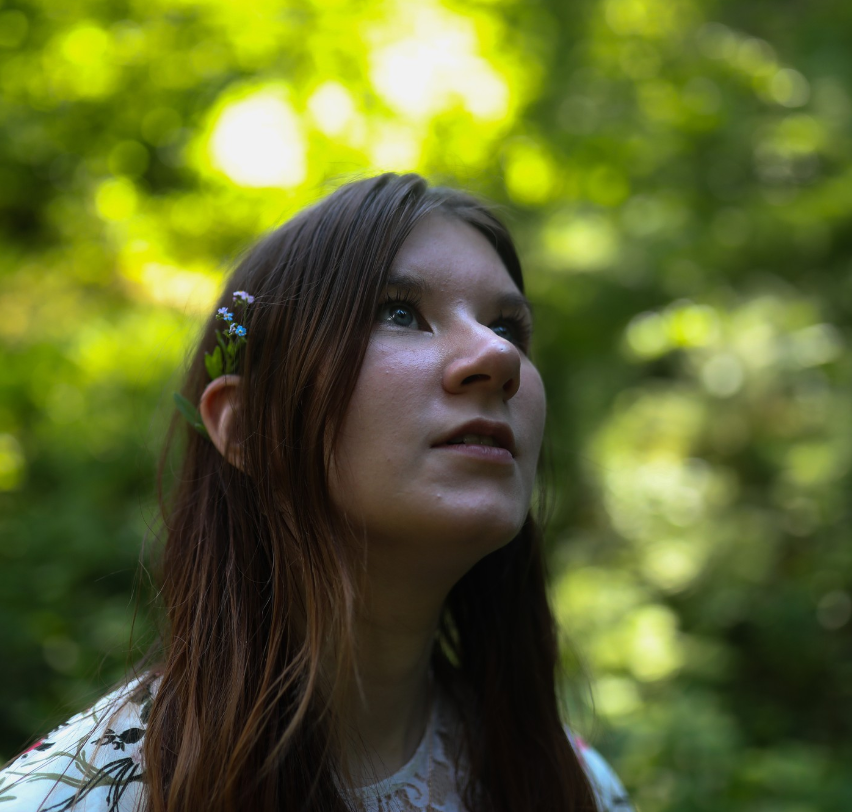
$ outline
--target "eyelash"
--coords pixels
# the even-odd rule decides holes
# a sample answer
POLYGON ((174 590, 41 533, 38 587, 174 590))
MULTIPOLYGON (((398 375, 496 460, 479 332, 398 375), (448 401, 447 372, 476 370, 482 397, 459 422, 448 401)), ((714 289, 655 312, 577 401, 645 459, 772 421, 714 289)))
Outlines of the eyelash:
POLYGON ((532 336, 532 326, 527 318, 524 317, 520 311, 507 313, 502 312, 492 324, 501 324, 509 326, 513 331, 516 337, 516 345, 526 353, 528 351, 532 336))
POLYGON ((416 291, 407 289, 398 289, 391 293, 386 294, 385 298, 381 306, 394 305, 403 305, 417 311, 422 301, 422 294, 416 291))
MULTIPOLYGON (((520 310, 513 312, 507 312, 501 311, 497 318, 493 321, 492 325, 503 325, 509 327, 517 338, 513 342, 526 354, 528 351, 532 336, 532 325, 520 310)), ((404 306, 414 311, 415 315, 419 315, 419 306, 422 300, 422 295, 417 291, 402 289, 397 289, 392 293, 387 293, 379 307, 379 311, 389 306, 404 306)))

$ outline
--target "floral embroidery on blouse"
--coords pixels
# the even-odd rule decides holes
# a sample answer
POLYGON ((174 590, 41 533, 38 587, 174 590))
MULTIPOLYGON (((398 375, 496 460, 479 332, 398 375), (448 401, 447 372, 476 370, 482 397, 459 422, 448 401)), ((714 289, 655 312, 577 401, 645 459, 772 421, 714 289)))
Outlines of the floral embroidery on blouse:
MULTIPOLYGON (((144 787, 143 742, 152 699, 152 681, 144 676, 105 696, 85 713, 78 714, 16 758, 0 772, 0 810, 6 812, 134 812, 142 806, 144 787)), ((458 757, 458 718, 449 700, 439 692, 425 735, 411 760, 391 777, 353 791, 353 798, 368 812, 464 812, 457 770, 464 771, 465 759, 458 757)), ((596 791, 601 812, 631 812, 632 808, 623 786, 605 760, 582 740, 568 732, 569 738, 581 759, 596 791)))
POLYGON ((123 688, 105 696, 90 709, 72 718, 11 762, 0 773, 0 808, 5 812, 67 812, 126 812, 136 808, 141 797, 143 783, 142 745, 152 698, 148 682, 135 679, 123 688))

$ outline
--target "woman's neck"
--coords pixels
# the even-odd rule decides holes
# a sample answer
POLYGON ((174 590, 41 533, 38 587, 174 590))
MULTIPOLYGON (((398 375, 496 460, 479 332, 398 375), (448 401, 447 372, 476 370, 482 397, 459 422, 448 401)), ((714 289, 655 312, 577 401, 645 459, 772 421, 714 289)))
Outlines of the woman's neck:
POLYGON ((360 787, 382 779, 399 770, 413 755, 426 730, 430 709, 430 661, 443 598, 418 594, 397 584, 389 589, 372 589, 356 628, 356 660, 359 679, 349 694, 342 716, 347 735, 345 756, 352 781, 360 787))

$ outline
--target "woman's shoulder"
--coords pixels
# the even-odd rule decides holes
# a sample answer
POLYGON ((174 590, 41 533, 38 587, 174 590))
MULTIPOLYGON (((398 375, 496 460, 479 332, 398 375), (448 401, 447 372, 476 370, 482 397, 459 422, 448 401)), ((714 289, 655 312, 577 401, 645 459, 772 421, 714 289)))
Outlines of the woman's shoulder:
POLYGON ((601 812, 631 812, 633 808, 625 789, 615 772, 601 755, 581 738, 566 728, 566 732, 586 771, 592 783, 598 799, 601 812))
POLYGON ((9 763, 0 773, 0 807, 6 812, 66 812, 124 812, 137 808, 143 785, 142 747, 152 696, 152 677, 145 675, 131 681, 101 698, 94 706, 70 719, 9 763))

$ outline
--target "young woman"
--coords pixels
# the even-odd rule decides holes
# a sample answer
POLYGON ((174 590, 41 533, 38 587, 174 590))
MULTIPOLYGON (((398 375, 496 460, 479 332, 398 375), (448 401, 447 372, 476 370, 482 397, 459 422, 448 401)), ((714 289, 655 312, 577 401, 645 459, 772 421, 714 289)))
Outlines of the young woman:
POLYGON ((184 440, 182 467, 164 510, 165 544, 161 580, 169 631, 156 665, 44 740, 0 773, 5 810, 306 810, 429 810, 444 812, 569 812, 629 809, 622 787, 601 758, 562 728, 555 691, 556 633, 546 598, 540 535, 529 511, 546 414, 542 381, 528 354, 532 323, 517 255, 507 230, 482 204, 459 192, 428 187, 419 176, 388 174, 347 185, 274 232, 251 251, 235 271, 191 365, 183 395, 199 407, 200 423, 168 438, 184 440))

